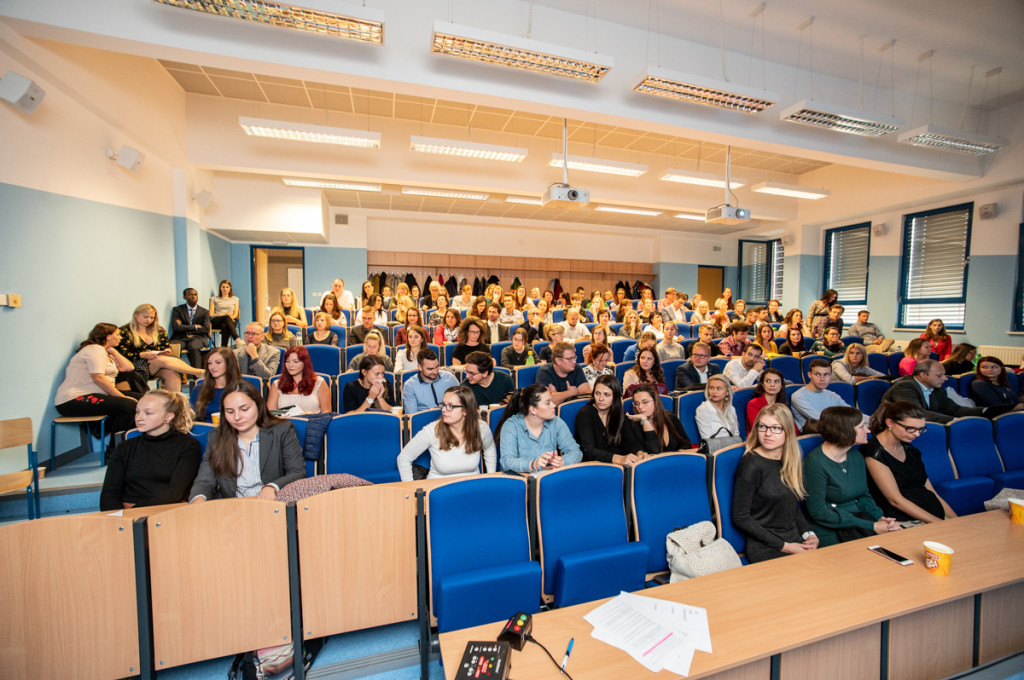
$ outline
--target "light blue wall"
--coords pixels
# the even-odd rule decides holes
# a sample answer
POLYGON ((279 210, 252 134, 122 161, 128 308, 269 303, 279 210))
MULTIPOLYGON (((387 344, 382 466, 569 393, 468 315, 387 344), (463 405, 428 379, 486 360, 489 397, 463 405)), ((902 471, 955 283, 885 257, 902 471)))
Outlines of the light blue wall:
POLYGON ((738 291, 738 266, 725 266, 723 274, 723 288, 727 287, 733 289, 733 299, 735 300, 740 298, 738 291))
MULTIPOLYGON (((176 283, 174 222, 171 217, 0 183, 0 229, 6 242, 0 252, 0 292, 22 294, 22 308, 0 308, 0 331, 6 360, 4 378, 0 385, 0 418, 31 417, 36 431, 36 446, 42 456, 49 451, 49 421, 57 414, 52 404, 56 388, 63 380, 66 363, 96 322, 127 323, 135 306, 144 302, 156 305, 161 322, 165 324, 180 292, 176 283)), ((58 430, 58 452, 77 446, 77 433, 68 427, 58 430)))
MULTIPOLYGON (((224 279, 231 279, 231 249, 228 241, 206 231, 199 230, 199 280, 194 284, 200 294, 200 300, 205 304, 206 299, 219 293, 219 282, 224 279)), ((233 280, 232 287, 236 288, 233 280)))
POLYGON ((822 275, 822 255, 795 254, 784 256, 782 310, 784 314, 794 307, 800 308, 806 314, 812 301, 818 298, 822 293, 821 287, 822 275))
POLYGON ((687 263, 657 262, 654 266, 654 285, 660 296, 664 297, 664 290, 668 287, 674 287, 680 292, 684 292, 691 297, 696 293, 698 280, 698 265, 687 263))
POLYGON ((229 243, 230 261, 229 276, 225 277, 231 281, 235 294, 240 299, 240 320, 243 325, 254 318, 253 311, 252 268, 251 264, 250 245, 242 243, 229 243))
POLYGON ((346 290, 352 292, 354 297, 358 297, 361 285, 367 274, 367 249, 323 246, 306 246, 304 250, 305 306, 319 305, 320 296, 313 293, 331 290, 334 278, 342 278, 345 282, 346 290))

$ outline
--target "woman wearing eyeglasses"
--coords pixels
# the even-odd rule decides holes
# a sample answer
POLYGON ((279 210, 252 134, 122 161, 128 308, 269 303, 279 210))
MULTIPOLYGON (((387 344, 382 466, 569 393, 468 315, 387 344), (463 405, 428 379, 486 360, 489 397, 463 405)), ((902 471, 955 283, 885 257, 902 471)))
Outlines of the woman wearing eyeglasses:
POLYGON ((921 452, 911 443, 927 429, 924 412, 914 404, 904 401, 883 403, 871 418, 869 426, 875 437, 861 448, 869 474, 868 481, 871 495, 885 514, 904 524, 937 522, 945 518, 957 517, 955 513, 937 493, 928 479, 921 452))
POLYGON ((399 453, 397 463, 402 481, 413 481, 412 463, 424 452, 430 452, 430 470, 426 478, 455 477, 496 471, 497 457, 495 444, 489 427, 479 417, 477 403, 470 388, 464 385, 447 388, 441 400, 441 419, 423 427, 399 453), (484 465, 481 471, 481 455, 484 465))
POLYGON ((735 475, 732 515, 733 522, 746 538, 745 555, 751 563, 812 550, 818 547, 818 538, 809 525, 798 504, 806 495, 803 484, 802 460, 791 413, 785 405, 777 403, 763 407, 753 422, 746 442, 747 450, 740 460, 735 475))

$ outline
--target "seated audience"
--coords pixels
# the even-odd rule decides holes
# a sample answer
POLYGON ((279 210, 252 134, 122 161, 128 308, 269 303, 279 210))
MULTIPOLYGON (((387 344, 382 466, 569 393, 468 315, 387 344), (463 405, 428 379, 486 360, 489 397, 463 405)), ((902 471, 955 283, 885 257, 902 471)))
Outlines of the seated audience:
POLYGON ((561 323, 553 323, 545 325, 545 337, 549 344, 540 349, 537 355, 541 363, 551 363, 551 349, 555 344, 563 342, 564 334, 564 329, 561 323))
POLYGON ((381 410, 390 411, 394 402, 394 398, 391 384, 385 378, 385 366, 382 356, 375 354, 366 354, 361 360, 358 367, 359 378, 345 384, 342 395, 342 411, 347 414, 364 412, 368 410, 381 410))
POLYGON ((843 359, 832 362, 832 366, 834 379, 850 384, 854 384, 874 378, 885 377, 884 373, 873 369, 868 365, 867 356, 864 346, 858 343, 853 343, 846 348, 843 359))
POLYGON ((618 380, 612 375, 604 375, 598 377, 593 384, 593 389, 589 403, 580 409, 575 419, 575 438, 579 443, 584 461, 595 461, 620 465, 631 464, 642 460, 644 456, 639 455, 640 442, 632 440, 634 429, 627 426, 623 408, 621 390, 618 380))
POLYGON ((486 296, 480 295, 475 300, 467 313, 466 318, 470 318, 471 317, 484 320, 488 319, 488 308, 489 302, 486 296))
POLYGON ((413 306, 405 311, 404 317, 401 321, 403 325, 395 330, 395 346, 407 344, 407 337, 408 331, 411 327, 416 326, 421 328, 425 327, 423 320, 423 312, 418 308, 413 306))
POLYGON ((379 294, 373 294, 368 301, 357 313, 354 323, 360 323, 364 314, 371 314, 374 325, 386 325, 388 321, 388 316, 383 304, 383 296, 379 294))
POLYGON ((221 346, 228 347, 238 339, 237 326, 240 314, 240 301, 233 293, 232 286, 229 280, 222 280, 219 285, 219 295, 210 297, 209 308, 211 328, 221 330, 221 346))
POLYGON ((333 294, 329 292, 324 297, 318 312, 326 313, 330 320, 329 325, 347 326, 347 322, 346 317, 341 308, 340 304, 333 294))
POLYGON ((690 360, 677 368, 675 378, 675 389, 681 391, 703 390, 710 376, 723 373, 721 367, 708 363, 711 356, 711 345, 701 341, 691 346, 691 353, 690 360))
POLYGON ((609 332, 606 326, 597 325, 591 330, 590 342, 583 347, 583 361, 587 361, 592 350, 595 345, 603 345, 610 346, 609 332))
POLYGON ((450 308, 445 312, 442 323, 435 328, 434 333, 434 344, 441 346, 458 343, 458 336, 462 319, 460 314, 455 308, 450 308))
POLYGON ((660 314, 654 313, 651 318, 651 319, 647 324, 643 326, 643 332, 649 332, 654 334, 657 340, 662 340, 664 336, 663 330, 664 324, 660 314))
POLYGON ((929 322, 927 329, 922 333, 920 337, 927 340, 930 351, 938 354, 939 361, 944 361, 952 354, 952 341, 946 330, 944 323, 941 319, 934 319, 929 322))
POLYGON ((518 327, 527 332, 528 342, 532 347, 533 343, 544 338, 545 323, 542 319, 543 315, 539 308, 535 307, 531 307, 524 311, 524 313, 528 319, 518 327))
POLYGON ((421 411, 439 407, 444 393, 450 388, 458 385, 458 378, 448 370, 440 371, 438 357, 432 349, 426 347, 419 350, 416 356, 417 362, 417 375, 413 376, 404 382, 402 388, 403 412, 408 415, 412 415, 421 411))
POLYGON ((628 422, 624 425, 624 429, 632 430, 632 435, 626 435, 628 441, 639 442, 640 447, 636 455, 641 461, 648 456, 670 451, 690 450, 692 446, 678 417, 666 410, 653 384, 637 385, 633 395, 633 414, 628 415, 628 422))
POLYGON ((367 279, 362 285, 362 292, 360 302, 360 307, 370 304, 375 291, 373 282, 367 279))
POLYGON ((690 316, 690 323, 696 325, 708 323, 711 323, 716 315, 710 311, 710 305, 706 300, 702 300, 697 306, 697 310, 690 316))
POLYGON ((969 386, 969 393, 976 405, 981 407, 1000 406, 1013 406, 1013 410, 1021 410, 1022 406, 1018 395, 1010 385, 1006 375, 1006 370, 1004 364, 999 358, 992 356, 984 356, 977 363, 976 376, 969 386))
POLYGON ((707 324, 703 324, 697 327, 697 336, 699 341, 708 345, 711 353, 712 358, 723 355, 718 343, 714 342, 715 337, 715 329, 713 325, 707 324))
POLYGON ((829 307, 827 316, 818 316, 812 325, 811 330, 811 337, 817 339, 822 337, 826 329, 833 328, 837 331, 837 337, 841 337, 844 325, 841 316, 845 309, 842 305, 834 304, 829 307))
POLYGON ((719 343, 719 348, 724 356, 729 357, 740 356, 750 343, 749 336, 749 327, 747 323, 743 321, 738 321, 731 324, 729 331, 730 335, 719 343))
POLYGON ((580 311, 574 308, 565 310, 565 320, 562 325, 564 330, 564 339, 568 341, 590 338, 590 331, 582 321, 580 317, 580 311))
POLYGON ((830 308, 835 304, 838 298, 838 293, 832 289, 827 289, 820 299, 814 301, 810 307, 807 319, 807 327, 810 332, 811 337, 815 337, 814 332, 815 328, 821 329, 821 319, 828 317, 830 308))
POLYGON ((657 353, 652 347, 645 347, 638 354, 635 364, 626 371, 623 377, 624 393, 627 398, 632 396, 638 385, 652 385, 658 394, 668 394, 668 389, 657 353))
POLYGON ((358 323, 354 322, 347 335, 347 346, 363 344, 367 334, 375 330, 373 316, 373 309, 367 306, 364 310, 366 314, 361 315, 358 323))
POLYGON ((504 325, 499 322, 500 314, 502 309, 500 304, 496 302, 491 302, 487 308, 487 315, 486 320, 482 320, 483 334, 480 341, 485 344, 490 345, 509 340, 510 332, 509 326, 504 325))
POLYGON ((673 293, 670 301, 668 292, 666 289, 666 298, 658 310, 661 315, 663 320, 666 324, 673 323, 686 323, 686 310, 684 294, 673 293))
POLYGON ((487 424, 479 418, 479 411, 471 390, 467 386, 457 385, 446 389, 440 402, 441 414, 440 419, 423 427, 402 449, 397 458, 398 469, 402 481, 413 481, 412 463, 425 452, 430 452, 430 469, 426 479, 463 476, 497 471, 497 452, 491 431, 487 424))
POLYGON ((624 314, 623 325, 619 331, 619 335, 624 338, 638 340, 642 332, 642 324, 639 315, 629 306, 624 314))
POLYGON ((561 342, 551 345, 552 363, 541 366, 536 375, 535 384, 546 387, 550 391, 552 400, 557 405, 574 397, 587 395, 591 392, 591 387, 585 376, 581 367, 577 365, 575 347, 571 343, 561 342))
POLYGON ((254 322, 246 326, 243 335, 243 344, 234 350, 234 354, 238 368, 243 375, 253 375, 268 380, 277 374, 279 369, 281 354, 277 349, 268 345, 265 341, 265 336, 262 324, 254 322))
POLYGON ((783 316, 780 312, 780 300, 772 299, 768 304, 767 310, 768 314, 767 322, 770 324, 777 323, 781 324, 784 320, 783 316))
MULTIPOLYGON (((883 396, 882 402, 901 401, 908 401, 924 410, 926 419, 930 422, 945 424, 958 417, 982 415, 987 415, 985 409, 960 406, 947 395, 943 386, 946 376, 944 366, 936 360, 925 359, 915 363, 912 375, 897 380, 883 396)), ((1008 409, 997 410, 998 414, 1008 409)))
POLYGON ((540 321, 546 325, 553 323, 553 315, 551 311, 550 303, 547 299, 542 299, 537 302, 536 308, 540 314, 540 321))
POLYGON ((723 370, 723 374, 735 388, 749 387, 756 384, 767 363, 762 356, 762 347, 751 342, 746 348, 742 354, 731 359, 723 370))
POLYGON ((497 321, 501 324, 512 326, 517 326, 524 322, 523 312, 515 306, 515 298, 511 292, 504 295, 501 302, 502 308, 497 321))
POLYGON ((812 530, 798 503, 806 496, 803 480, 802 457, 790 411, 783 404, 773 404, 760 410, 754 420, 750 421, 750 433, 746 441, 747 450, 741 458, 735 473, 731 514, 734 524, 745 537, 745 554, 749 562, 754 563, 815 549, 818 545, 818 537, 812 530))
POLYGON ((203 355, 209 344, 211 329, 209 314, 207 310, 198 305, 198 292, 193 288, 187 288, 182 292, 186 303, 173 307, 171 315, 171 334, 170 341, 180 343, 188 358, 190 365, 197 368, 203 365, 203 355))
POLYGON ((735 306, 729 314, 730 322, 745 321, 746 317, 746 304, 745 300, 740 299, 735 301, 735 306))
POLYGON ((315 373, 308 351, 305 347, 300 346, 287 349, 284 356, 284 369, 279 379, 270 383, 267 407, 271 410, 290 408, 289 415, 313 414, 332 412, 330 384, 321 376, 315 373))
POLYGON ((841 355, 845 352, 845 345, 841 340, 838 331, 833 327, 826 327, 820 337, 814 341, 809 351, 811 354, 820 354, 830 358, 841 355))
MULTIPOLYGON (((207 358, 207 362, 201 385, 194 387, 190 392, 189 399, 195 411, 195 419, 199 421, 212 422, 212 414, 220 412, 222 394, 227 385, 243 379, 235 353, 226 348, 217 348, 211 352, 207 358)), ((271 349, 277 355, 277 350, 271 349)))
POLYGON ((407 371, 415 371, 419 369, 417 356, 420 350, 426 347, 428 343, 428 331, 420 326, 412 326, 407 329, 405 345, 396 347, 394 366, 395 373, 399 375, 407 371))
POLYGON ((118 383, 125 377, 123 373, 135 373, 127 383, 141 392, 151 378, 159 378, 167 390, 177 392, 181 390, 181 374, 185 373, 192 376, 200 376, 204 373, 201 368, 194 368, 177 357, 171 356, 172 350, 165 330, 159 325, 156 307, 148 304, 142 304, 135 308, 131 321, 120 329, 121 341, 118 347, 120 354, 132 364, 133 370, 119 374, 118 383))
POLYGON ((106 512, 135 507, 145 507, 184 502, 199 468, 202 452, 199 442, 188 433, 192 425, 189 406, 183 395, 163 390, 153 390, 140 397, 136 408, 135 427, 140 434, 121 443, 107 460, 107 468, 99 500, 100 510, 106 512))
POLYGON ((326 292, 322 298, 321 305, 328 294, 333 294, 342 309, 352 310, 354 307, 354 298, 351 292, 346 290, 343 279, 338 278, 333 281, 331 290, 326 292))
POLYGON ((929 346, 922 338, 915 338, 910 340, 904 349, 904 358, 900 360, 898 367, 898 376, 910 376, 914 371, 915 365, 920 361, 926 360, 930 358, 931 351, 929 346))
POLYGON ((659 359, 662 362, 673 360, 682 360, 686 359, 686 354, 684 346, 676 340, 677 334, 677 329, 674 322, 664 323, 663 332, 663 339, 657 344, 656 349, 659 359))
POLYGON ((115 385, 115 380, 119 372, 133 371, 133 365, 116 350, 122 339, 118 326, 106 323, 100 323, 95 325, 67 366, 64 380, 57 389, 54 402, 57 411, 61 416, 75 417, 105 415, 110 417, 105 428, 110 433, 125 431, 132 428, 138 399, 141 392, 120 392, 115 385))
POLYGON ((226 386, 222 400, 220 423, 209 435, 206 453, 189 494, 190 502, 200 502, 215 498, 252 497, 273 500, 280 489, 305 475, 305 463, 302 453, 302 447, 290 422, 276 418, 269 413, 258 389, 247 381, 238 381, 226 386))
POLYGON ((808 454, 804 462, 804 485, 806 492, 805 506, 813 529, 818 536, 821 547, 898 530, 902 527, 894 518, 885 516, 869 494, 864 458, 856 447, 867 443, 868 425, 863 414, 855 408, 844 406, 833 406, 825 409, 821 414, 819 428, 823 443, 808 454))
POLYGON ((270 311, 272 313, 279 312, 284 320, 284 323, 298 326, 301 328, 307 327, 305 312, 295 295, 294 291, 290 288, 283 288, 280 293, 280 304, 270 311))
POLYGON ((461 295, 451 301, 451 306, 458 310, 469 309, 473 303, 472 286, 470 283, 462 286, 461 291, 461 295))
POLYGON ((337 334, 330 330, 332 320, 328 314, 324 312, 317 312, 314 316, 312 326, 308 327, 304 330, 303 344, 307 345, 322 344, 320 345, 339 346, 339 340, 337 334))
POLYGON ((753 423, 761 410, 770 405, 779 404, 789 408, 785 388, 785 380, 783 374, 777 369, 766 367, 761 374, 746 408, 746 423, 753 423))
POLYGON ((796 426, 805 434, 817 432, 817 422, 823 410, 833 406, 849 406, 836 392, 828 390, 828 386, 832 378, 832 367, 831 362, 825 359, 816 359, 810 362, 808 370, 808 383, 792 395, 791 406, 796 426))
POLYGON ((549 390, 542 385, 535 384, 514 392, 508 403, 496 431, 502 469, 520 472, 532 472, 547 468, 555 468, 578 463, 583 459, 580 448, 563 420, 556 416, 556 409, 549 390))
POLYGON ((489 344, 485 343, 487 322, 473 317, 469 317, 461 323, 458 343, 453 351, 452 362, 454 366, 463 365, 471 352, 478 351, 490 352, 489 344))
POLYGON ((385 370, 389 372, 394 370, 394 365, 390 357, 387 356, 383 336, 376 330, 367 334, 364 343, 363 351, 353 357, 348 366, 348 371, 353 371, 357 370, 362 360, 365 356, 372 355, 378 356, 385 367, 385 370))
POLYGON ((859 448, 867 465, 869 489, 873 498, 884 514, 904 524, 937 522, 957 515, 938 494, 928 479, 921 453, 912 442, 927 429, 924 412, 909 402, 887 402, 872 415, 869 426, 875 437, 859 448))
POLYGON ((777 345, 778 349, 780 355, 802 358, 807 352, 804 338, 801 328, 797 326, 788 331, 784 341, 777 345))
POLYGON ((731 386, 726 378, 721 375, 711 375, 705 385, 705 400, 696 409, 695 419, 701 439, 706 440, 721 437, 739 436, 738 416, 732 403, 733 393, 731 386))
POLYGON ((287 328, 285 315, 279 311, 271 312, 268 322, 269 327, 266 337, 268 344, 272 347, 279 347, 285 349, 301 345, 301 340, 299 336, 293 333, 287 328))
POLYGON ((787 313, 783 322, 776 332, 776 337, 789 338, 789 329, 799 329, 802 336, 810 336, 808 325, 803 321, 802 312, 799 308, 793 308, 787 313))
POLYGON ((467 356, 465 368, 463 372, 465 381, 471 388, 479 406, 488 406, 505 404, 515 388, 512 378, 505 373, 494 371, 494 362, 489 352, 483 351, 474 351, 467 356))
POLYGON ((957 376, 966 373, 974 373, 977 361, 977 347, 968 343, 959 343, 955 348, 949 358, 942 362, 947 374, 951 376, 957 376))
POLYGON ((862 310, 858 312, 858 321, 847 328, 847 334, 861 339, 868 353, 879 352, 888 352, 894 342, 894 338, 886 338, 877 325, 868 321, 870 313, 868 310, 862 310))
POLYGON ((519 326, 513 330, 511 337, 511 345, 503 348, 501 354, 501 366, 511 369, 520 366, 526 365, 532 350, 528 342, 528 332, 519 326))
POLYGON ((432 327, 441 325, 445 314, 449 307, 449 303, 448 296, 443 292, 436 298, 436 308, 429 314, 428 321, 428 325, 432 327))
POLYGON ((779 355, 778 346, 774 339, 775 337, 774 330, 769 323, 760 323, 757 327, 755 335, 754 343, 761 347, 762 351, 762 356, 767 359, 772 358, 779 355))
POLYGON ((634 362, 640 351, 647 349, 655 350, 658 341, 656 337, 653 333, 645 331, 640 337, 636 345, 629 347, 624 354, 623 360, 625 363, 634 362))
POLYGON ((585 364, 583 370, 585 376, 592 387, 595 385, 597 379, 602 376, 610 376, 614 377, 615 373, 612 364, 613 353, 610 347, 606 345, 598 343, 599 344, 588 346, 591 350, 585 360, 585 364))

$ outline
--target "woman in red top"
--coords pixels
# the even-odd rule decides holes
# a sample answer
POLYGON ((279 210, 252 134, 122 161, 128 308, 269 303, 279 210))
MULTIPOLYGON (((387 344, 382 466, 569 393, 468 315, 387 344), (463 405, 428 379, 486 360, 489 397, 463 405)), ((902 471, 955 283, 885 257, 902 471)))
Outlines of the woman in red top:
POLYGON ((778 404, 788 407, 787 397, 785 389, 785 380, 782 373, 778 369, 766 368, 762 373, 757 384, 754 389, 752 397, 746 406, 746 420, 748 428, 752 426, 761 410, 769 405, 778 404))
POLYGON ((936 352, 939 356, 939 361, 944 361, 949 357, 952 352, 952 344, 951 337, 947 334, 944 323, 941 319, 934 319, 929 322, 927 329, 922 333, 920 337, 928 340, 931 352, 936 352))

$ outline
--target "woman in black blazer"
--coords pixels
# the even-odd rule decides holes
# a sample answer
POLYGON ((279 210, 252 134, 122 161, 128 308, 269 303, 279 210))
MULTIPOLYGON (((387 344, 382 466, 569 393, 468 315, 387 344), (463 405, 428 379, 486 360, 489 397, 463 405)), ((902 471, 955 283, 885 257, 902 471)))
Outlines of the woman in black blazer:
POLYGON ((628 427, 634 431, 631 436, 641 441, 640 454, 652 455, 669 451, 690 450, 692 446, 679 419, 676 415, 665 410, 655 386, 651 384, 639 384, 633 394, 634 413, 628 416, 628 427))
POLYGON ((578 411, 575 423, 575 438, 579 442, 584 461, 597 461, 622 465, 636 463, 647 456, 638 454, 642 441, 637 438, 635 429, 629 426, 623 410, 621 386, 614 375, 601 375, 595 381, 589 403, 578 411))
POLYGON ((236 381, 225 387, 221 401, 220 422, 216 431, 210 432, 207 451, 189 495, 190 503, 215 498, 250 497, 273 500, 280 488, 305 476, 305 465, 300 444, 291 423, 272 416, 256 388, 248 381, 236 381))

